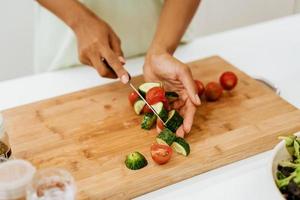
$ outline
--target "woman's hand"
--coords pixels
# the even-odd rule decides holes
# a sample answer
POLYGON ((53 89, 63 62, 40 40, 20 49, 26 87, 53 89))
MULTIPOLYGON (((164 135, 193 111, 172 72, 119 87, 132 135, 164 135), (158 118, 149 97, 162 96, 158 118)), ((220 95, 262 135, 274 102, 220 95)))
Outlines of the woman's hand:
POLYGON ((96 16, 90 16, 86 18, 83 18, 81 22, 74 29, 77 37, 79 58, 82 63, 88 65, 93 66, 98 72, 102 77, 113 78, 120 78, 123 83, 127 83, 129 79, 127 71, 124 69, 123 64, 125 64, 125 60, 121 48, 121 41, 112 29, 107 23, 100 19, 96 16), (109 65, 112 69, 108 68, 109 65))
POLYGON ((89 9, 77 0, 37 0, 40 4, 52 12, 61 19, 73 30, 77 37, 79 60, 84 64, 89 65, 94 67, 102 77, 113 78, 120 78, 124 84, 128 82, 129 78, 127 71, 123 68, 123 64, 125 64, 125 60, 122 53, 120 40, 109 25, 97 16, 89 9))
POLYGON ((174 107, 175 109, 179 110, 180 114, 184 117, 184 122, 182 126, 177 130, 176 135, 180 137, 184 137, 185 133, 188 133, 191 129, 193 123, 194 115, 196 111, 196 106, 199 106, 201 103, 199 96, 197 94, 195 84, 193 79, 192 74, 188 66, 178 60, 168 53, 164 52, 157 53, 149 52, 146 57, 144 67, 144 75, 145 81, 150 82, 163 82, 164 88, 168 91, 173 91, 178 93, 180 97, 179 101, 175 102, 174 107))

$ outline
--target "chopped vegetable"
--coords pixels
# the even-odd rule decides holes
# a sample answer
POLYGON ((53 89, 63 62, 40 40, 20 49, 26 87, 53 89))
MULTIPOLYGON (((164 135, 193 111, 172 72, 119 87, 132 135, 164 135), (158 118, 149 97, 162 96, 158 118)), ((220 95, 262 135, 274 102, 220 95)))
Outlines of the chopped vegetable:
POLYGON ((157 119, 156 125, 157 133, 160 133, 165 127, 163 123, 160 119, 157 119))
POLYGON ((173 143, 172 146, 173 150, 180 154, 185 155, 183 156, 188 156, 190 152, 190 147, 188 143, 182 138, 181 137, 177 137, 173 143))
POLYGON ((153 113, 153 112, 149 107, 148 105, 145 105, 143 109, 143 112, 144 114, 149 113, 153 113))
POLYGON ((161 83, 153 82, 148 82, 146 83, 142 83, 144 84, 140 85, 138 89, 141 95, 143 95, 145 97, 147 92, 152 88, 155 87, 160 87, 162 86, 161 83))
POLYGON ((133 91, 130 93, 129 94, 128 98, 131 105, 133 106, 134 104, 139 98, 138 94, 134 91, 133 91))
POLYGON ((165 92, 163 88, 161 87, 152 87, 146 94, 146 101, 151 105, 156 104, 156 103, 165 101, 166 97, 165 96, 165 92))
POLYGON ((125 160, 125 164, 127 167, 128 168, 132 170, 137 170, 142 168, 146 166, 148 163, 146 159, 141 153, 137 152, 133 152, 128 155, 127 155, 125 160))
POLYGON ((141 99, 137 100, 134 104, 134 110, 137 115, 140 115, 143 110, 144 106, 145 106, 145 102, 142 100, 141 99))
POLYGON ((183 119, 179 113, 175 110, 173 110, 169 112, 168 119, 165 123, 167 128, 173 132, 175 133, 179 127, 183 124, 183 119))
POLYGON ((167 128, 164 128, 162 132, 156 137, 156 140, 158 144, 162 144, 171 146, 174 141, 175 141, 176 137, 175 133, 174 133, 167 128))
POLYGON ((173 151, 172 148, 167 145, 157 144, 153 144, 151 147, 151 154, 152 158, 157 164, 161 165, 167 163, 170 159, 173 151))
POLYGON ((153 113, 146 113, 144 116, 143 120, 141 124, 141 128, 143 129, 150 130, 156 121, 156 117, 157 118, 155 114, 153 113))
POLYGON ((168 114, 165 108, 164 107, 162 102, 159 102, 153 105, 152 106, 152 107, 157 113, 161 119, 165 122, 167 120, 168 116, 168 114))
POLYGON ((165 92, 165 95, 168 100, 170 103, 176 101, 179 97, 179 95, 175 92, 167 92, 169 91, 165 92))

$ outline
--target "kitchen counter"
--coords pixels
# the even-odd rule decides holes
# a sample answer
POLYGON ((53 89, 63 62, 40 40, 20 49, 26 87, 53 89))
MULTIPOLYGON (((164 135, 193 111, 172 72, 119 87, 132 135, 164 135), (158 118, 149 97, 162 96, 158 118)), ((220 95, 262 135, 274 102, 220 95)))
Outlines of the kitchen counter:
MULTIPOLYGON (((179 48, 174 55, 183 61, 188 62, 197 59, 213 55, 219 55, 250 75, 263 77, 274 83, 281 91, 281 96, 296 107, 300 108, 300 80, 298 77, 300 73, 300 15, 295 15, 251 26, 196 39, 192 42, 179 48)), ((271 152, 269 151, 208 172, 178 183, 147 194, 137 198, 138 199, 228 199, 232 200, 237 199, 259 199, 263 200, 268 199, 276 199, 276 194, 269 183, 268 165, 270 158, 271 152)), ((0 110, 9 108, 28 103, 87 88, 107 83, 113 81, 105 79, 99 77, 92 68, 83 66, 74 68, 30 76, 17 79, 0 82, 0 89, 1 93, 0 104, 0 110)), ((143 57, 128 60, 126 66, 129 71, 132 75, 137 75, 142 73, 142 69, 143 57)))

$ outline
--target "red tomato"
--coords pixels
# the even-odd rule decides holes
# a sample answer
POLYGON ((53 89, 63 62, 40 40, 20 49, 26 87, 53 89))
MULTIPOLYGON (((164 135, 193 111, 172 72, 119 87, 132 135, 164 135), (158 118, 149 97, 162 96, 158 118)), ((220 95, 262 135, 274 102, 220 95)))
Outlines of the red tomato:
POLYGON ((205 95, 207 100, 210 101, 215 101, 219 99, 222 95, 223 91, 222 87, 216 82, 209 82, 206 86, 205 91, 205 95))
POLYGON ((143 107, 143 111, 144 115, 146 113, 152 113, 153 111, 148 107, 150 106, 146 105, 143 107))
POLYGON ((229 71, 225 72, 220 76, 220 77, 219 81, 224 90, 232 90, 237 84, 238 80, 237 76, 232 72, 229 71))
POLYGON ((195 82, 198 94, 199 97, 201 97, 205 90, 204 84, 200 81, 198 80, 194 80, 195 82))
POLYGON ((130 93, 129 94, 128 98, 131 105, 135 105, 134 104, 137 100, 139 98, 138 94, 134 91, 133 91, 130 93))
POLYGON ((162 121, 159 119, 157 119, 156 126, 157 133, 159 133, 164 129, 164 125, 162 121))
POLYGON ((146 94, 146 101, 151 105, 152 105, 159 102, 163 102, 165 98, 165 92, 163 88, 159 87, 154 87, 150 89, 146 94))
POLYGON ((170 159, 173 151, 172 148, 166 145, 157 144, 153 144, 151 147, 151 154, 152 158, 157 164, 161 165, 167 163, 170 159))
POLYGON ((167 98, 166 97, 163 101, 164 108, 168 111, 170 110, 170 107, 169 102, 167 98))

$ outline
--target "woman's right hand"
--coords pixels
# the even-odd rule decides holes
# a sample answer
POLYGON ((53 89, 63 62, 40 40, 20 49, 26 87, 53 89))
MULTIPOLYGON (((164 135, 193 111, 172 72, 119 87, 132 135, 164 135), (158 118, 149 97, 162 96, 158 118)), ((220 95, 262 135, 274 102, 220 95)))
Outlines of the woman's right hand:
POLYGON ((121 82, 125 84, 129 81, 129 76, 127 72, 124 68, 125 61, 121 47, 121 42, 116 34, 108 24, 101 19, 94 15, 90 15, 86 17, 81 19, 73 28, 74 31, 77 37, 79 59, 81 63, 94 67, 98 72, 100 76, 110 78, 120 78, 121 82), (107 63, 112 69, 111 69, 106 65, 105 60, 107 63))

